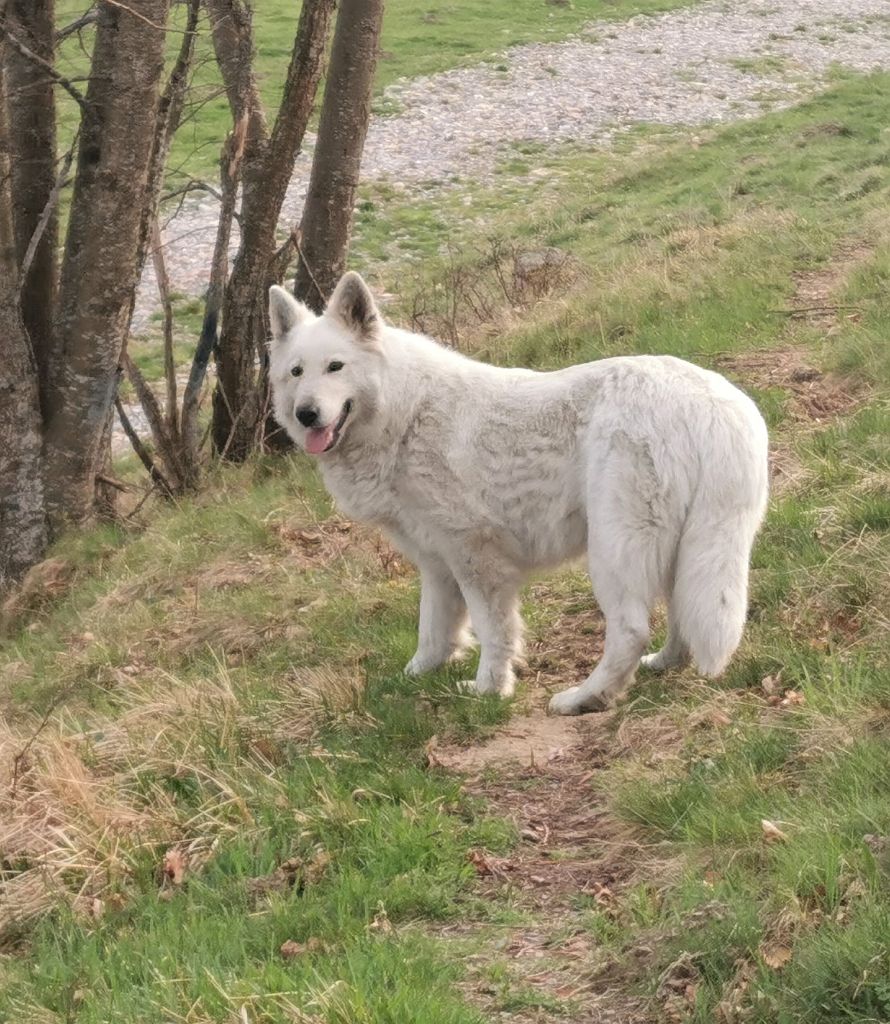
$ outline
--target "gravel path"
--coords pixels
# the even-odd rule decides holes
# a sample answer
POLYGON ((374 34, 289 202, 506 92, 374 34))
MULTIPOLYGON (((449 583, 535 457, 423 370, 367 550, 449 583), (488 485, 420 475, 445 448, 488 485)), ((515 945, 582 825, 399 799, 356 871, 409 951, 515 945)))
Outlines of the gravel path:
MULTIPOLYGON (((372 120, 364 156, 363 179, 386 179, 407 190, 441 187, 456 179, 483 180, 491 176, 502 147, 516 141, 606 143, 618 131, 641 122, 669 125, 697 125, 755 116, 768 109, 791 104, 816 90, 833 63, 864 72, 890 65, 890 2, 883 0, 714 0, 672 13, 590 24, 579 37, 561 43, 535 44, 512 48, 498 62, 399 83, 387 89, 387 97, 401 112, 372 120)), ((215 201, 209 199, 188 202, 169 223, 165 232, 169 273, 175 290, 194 296, 204 291, 218 214, 215 201)), ((288 225, 298 221, 310 163, 310 152, 301 154, 282 219, 288 225)), ((150 266, 141 285, 134 325, 137 334, 158 304, 150 266)))

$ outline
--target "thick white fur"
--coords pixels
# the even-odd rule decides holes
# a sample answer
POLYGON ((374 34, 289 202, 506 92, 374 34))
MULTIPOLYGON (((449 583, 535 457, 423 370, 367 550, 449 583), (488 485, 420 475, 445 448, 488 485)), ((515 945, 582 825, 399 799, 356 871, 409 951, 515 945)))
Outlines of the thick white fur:
POLYGON ((718 675, 740 642, 746 614, 749 555, 767 503, 767 430, 754 403, 721 376, 672 357, 615 357, 547 373, 500 368, 471 360, 428 339, 384 324, 362 279, 350 273, 340 282, 324 316, 317 318, 279 287, 271 292, 271 371, 276 417, 299 445, 306 438, 294 410, 309 403, 319 410, 319 425, 333 424, 352 401, 335 447, 318 457, 325 484, 346 516, 378 524, 421 572, 419 646, 405 671, 418 674, 440 665, 461 650, 468 611, 482 650, 474 688, 481 693, 513 693, 513 663, 521 655, 520 586, 529 573, 587 552, 594 594, 607 622, 604 654, 589 678, 553 697, 550 709, 563 715, 602 709, 627 689, 639 664, 658 671, 693 660, 704 674, 718 675), (661 598, 668 603, 669 631, 663 650, 645 657, 651 610, 661 598), (338 372, 327 371, 332 360, 344 363, 338 372))

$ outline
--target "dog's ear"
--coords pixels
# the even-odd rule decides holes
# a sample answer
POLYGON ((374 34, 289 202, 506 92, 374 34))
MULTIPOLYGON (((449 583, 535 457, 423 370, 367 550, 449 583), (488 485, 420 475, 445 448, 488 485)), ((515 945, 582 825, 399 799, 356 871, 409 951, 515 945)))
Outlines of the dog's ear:
POLYGON ((362 340, 369 341, 373 340, 379 331, 381 323, 380 315, 369 288, 357 272, 348 272, 341 279, 335 289, 327 305, 325 314, 339 321, 362 340))
POLYGON ((288 291, 280 286, 274 285, 270 287, 269 298, 269 317, 273 340, 278 341, 283 339, 292 328, 312 317, 311 311, 288 291))

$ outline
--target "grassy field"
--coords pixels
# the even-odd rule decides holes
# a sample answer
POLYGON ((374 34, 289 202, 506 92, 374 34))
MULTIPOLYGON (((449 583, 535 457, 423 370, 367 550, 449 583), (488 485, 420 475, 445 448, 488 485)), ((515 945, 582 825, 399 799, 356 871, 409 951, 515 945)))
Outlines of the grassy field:
POLYGON ((756 397, 771 425, 775 492, 755 556, 748 633, 726 677, 709 683, 691 671, 641 677, 621 709, 582 722, 576 749, 517 768, 493 760, 460 774, 469 750, 542 718, 547 694, 587 674, 603 636, 584 574, 573 569, 533 582, 525 592, 531 668, 510 705, 453 692, 473 666, 453 667, 418 683, 399 674, 412 652, 418 593, 414 574, 372 533, 338 519, 306 459, 265 460, 216 473, 200 497, 60 542, 36 584, 6 610, 7 639, 0 644, 0 1020, 90 1023, 117 1021, 480 1024, 484 1021, 876 1022, 890 1020, 890 621, 890 281, 888 77, 844 78, 805 106, 691 138, 641 131, 613 153, 517 151, 497 192, 473 191, 470 214, 457 193, 409 205, 385 194, 369 197, 359 225, 358 253, 381 285, 400 294, 391 315, 418 317, 492 360, 543 367, 623 352, 671 352, 722 370, 756 397), (534 303, 500 283, 512 246, 556 246, 572 257, 549 294, 534 303), (523 182, 523 168, 548 168, 549 175, 523 182))
MULTIPOLYGON (((594 19, 625 18, 638 13, 655 13, 687 5, 692 0, 575 0, 571 3, 549 5, 543 0, 490 0, 486 3, 431 3, 427 0, 389 0, 386 9, 377 78, 378 96, 397 79, 429 74, 491 58, 509 46, 534 41, 563 39, 594 19)), ((170 161, 171 181, 189 177, 217 181, 220 150, 232 123, 207 35, 207 21, 203 19, 193 82, 193 105, 174 143, 170 161)), ((256 47, 256 72, 271 121, 279 100, 301 5, 293 0, 253 0, 256 47)), ((89 32, 81 38, 72 37, 60 48, 59 71, 76 80, 85 73, 89 32)), ((74 20, 84 9, 83 0, 58 0, 57 11, 60 25, 74 20)), ((72 133, 77 110, 64 94, 60 98, 66 136, 72 133)), ((170 60, 175 56, 181 37, 175 29, 170 32, 170 60)), ((387 112, 387 105, 380 99, 377 110, 387 112)))

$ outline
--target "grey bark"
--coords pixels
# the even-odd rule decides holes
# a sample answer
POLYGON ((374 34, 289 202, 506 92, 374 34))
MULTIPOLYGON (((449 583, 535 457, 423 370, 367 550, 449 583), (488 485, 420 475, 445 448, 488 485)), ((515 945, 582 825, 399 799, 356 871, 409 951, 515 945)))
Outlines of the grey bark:
MULTIPOLYGON (((13 192, 15 199, 13 214, 18 262, 21 268, 30 243, 51 200, 50 211, 23 282, 21 297, 22 314, 39 366, 41 392, 45 393, 54 350, 53 317, 57 286, 58 217, 55 209, 56 161, 56 126, 53 79, 39 66, 16 49, 8 47, 6 52, 8 124, 12 149, 13 192)), ((30 51, 49 64, 53 64, 55 39, 54 0, 7 0, 6 21, 9 31, 30 51)))
MULTIPOLYGON (((41 425, 38 394, 38 369, 22 317, 19 296, 19 271, 11 171, 10 134, 6 115, 5 48, 0 40, 0 591, 42 557, 46 543, 41 445, 41 425)), ((0 1, 0 15, 4 4, 0 1)))
POLYGON ((295 294, 317 312, 323 311, 326 301, 345 270, 362 155, 370 117, 373 81, 377 60, 384 7, 383 0, 341 0, 334 36, 314 158, 301 226, 300 258, 294 284, 295 294))
POLYGON ((102 3, 97 20, 91 73, 82 125, 68 232, 61 272, 56 326, 58 357, 51 368, 46 407, 45 455, 47 508, 53 525, 86 519, 92 510, 95 478, 102 451, 103 432, 115 396, 118 364, 124 347, 138 274, 141 229, 150 195, 149 171, 156 132, 169 0, 141 0, 137 8, 102 3))
POLYGON ((258 344, 265 335, 265 295, 275 258, 275 234, 285 195, 304 136, 324 66, 325 45, 335 0, 304 0, 278 116, 270 136, 252 69, 253 42, 248 7, 240 0, 206 0, 211 14, 215 50, 235 123, 246 122, 242 177, 241 242, 225 292, 217 354, 217 387, 214 394, 212 435, 216 451, 228 458, 242 461, 255 447, 264 406, 257 375, 258 344))

